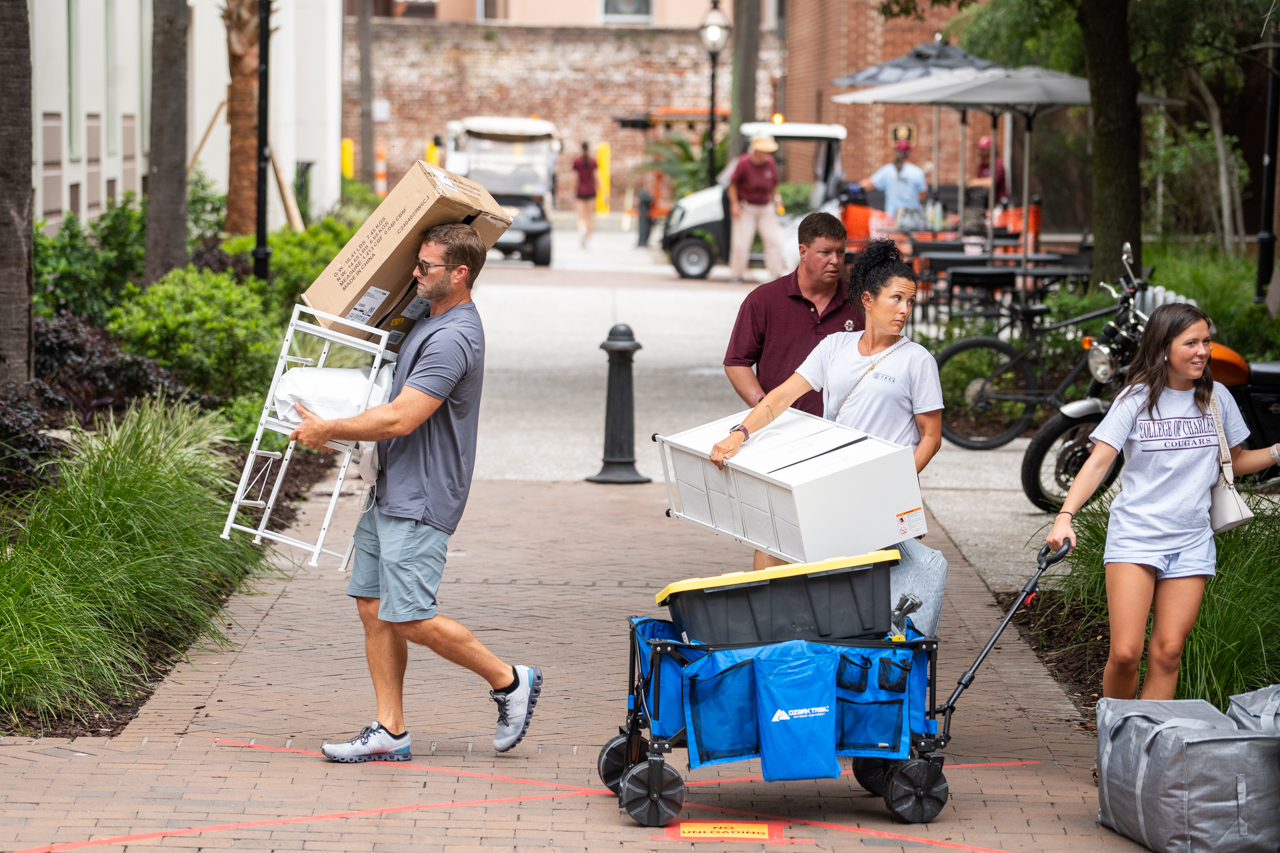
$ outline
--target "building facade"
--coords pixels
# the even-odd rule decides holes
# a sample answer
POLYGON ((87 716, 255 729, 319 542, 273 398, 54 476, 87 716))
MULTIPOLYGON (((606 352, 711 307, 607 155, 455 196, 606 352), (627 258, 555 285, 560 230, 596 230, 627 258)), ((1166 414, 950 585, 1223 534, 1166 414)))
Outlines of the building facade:
MULTIPOLYGON (((55 227, 69 211, 84 219, 96 216, 110 200, 145 192, 150 136, 151 0, 28 0, 33 66, 33 179, 37 216, 55 227)), ((275 0, 270 73, 270 131, 273 155, 290 183, 301 169, 309 175, 310 209, 315 213, 333 206, 340 196, 342 0, 275 0)), ((187 161, 198 161, 220 190, 225 192, 229 165, 229 128, 225 103, 229 81, 226 33, 219 0, 190 0, 190 27, 188 32, 187 161)), ((268 222, 273 229, 285 223, 283 202, 273 180, 269 192, 268 222)))

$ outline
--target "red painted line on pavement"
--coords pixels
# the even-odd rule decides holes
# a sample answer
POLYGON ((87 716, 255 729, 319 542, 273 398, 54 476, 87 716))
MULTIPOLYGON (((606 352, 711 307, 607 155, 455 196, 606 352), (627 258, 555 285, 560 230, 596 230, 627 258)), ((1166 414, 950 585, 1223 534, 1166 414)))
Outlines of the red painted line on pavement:
MULTIPOLYGON (((604 789, 596 789, 579 786, 509 777, 461 770, 398 762, 370 761, 363 764, 415 769, 483 779, 555 788, 586 794, 613 793, 604 789)), ((213 739, 212 743, 278 752, 285 752, 324 757, 321 752, 254 744, 218 739, 213 739)))
POLYGON ((420 804, 338 813, 178 829, 163 830, 155 832, 84 841, 62 843, 23 850, 14 853, 49 853, 93 847, 117 845, 165 837, 192 835, 240 829, 345 819, 431 809, 472 807, 497 804, 586 796, 586 793, 558 793, 542 795, 483 800, 420 804))
POLYGON ((889 832, 848 826, 827 822, 726 808, 685 802, 685 807, 760 818, 800 823, 821 828, 837 830, 851 833, 895 840, 913 842, 948 849, 967 851, 971 853, 1008 853, 1008 851, 924 838, 889 832))
MULTIPOLYGON (((944 766, 944 770, 952 769, 969 768, 1016 766, 1041 764, 1041 761, 1016 761, 1014 762, 978 763, 970 764, 952 764, 944 766)), ((730 783, 763 781, 763 776, 749 776, 730 779, 707 780, 686 782, 685 787, 717 785, 730 783)), ((852 774, 851 770, 842 771, 842 775, 852 774)))

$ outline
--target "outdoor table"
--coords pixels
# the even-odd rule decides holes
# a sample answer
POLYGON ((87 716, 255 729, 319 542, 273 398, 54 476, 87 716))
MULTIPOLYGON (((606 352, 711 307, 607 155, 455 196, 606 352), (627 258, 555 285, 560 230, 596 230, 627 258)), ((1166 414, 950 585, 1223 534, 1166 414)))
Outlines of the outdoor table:
POLYGON ((970 292, 979 291, 975 301, 981 304, 995 303, 995 292, 999 290, 1010 292, 1017 290, 1017 278, 1023 277, 1034 282, 1026 291, 1028 298, 1040 299, 1043 295, 1048 282, 1061 279, 1090 277, 1092 270, 1087 267, 1061 266, 1047 267, 1029 267, 1025 270, 1019 266, 988 266, 958 267, 951 275, 947 292, 947 302, 950 310, 953 306, 959 289, 963 288, 970 292))
MULTIPOLYGON (((913 254, 920 255, 924 253, 949 252, 963 252, 966 246, 974 246, 980 249, 984 247, 985 243, 975 243, 952 239, 944 240, 935 240, 919 239, 912 237, 913 254)), ((1015 238, 996 238, 993 244, 998 248, 1016 248, 1022 245, 1021 241, 1015 238)))
MULTIPOLYGON (((1022 253, 1004 254, 992 254, 988 253, 968 254, 961 252, 924 252, 919 256, 928 263, 930 270, 934 275, 954 267, 974 267, 989 266, 994 261, 1021 263, 1023 259, 1022 253)), ((1034 253, 1029 256, 1029 263, 1060 263, 1063 255, 1054 253, 1034 253)))

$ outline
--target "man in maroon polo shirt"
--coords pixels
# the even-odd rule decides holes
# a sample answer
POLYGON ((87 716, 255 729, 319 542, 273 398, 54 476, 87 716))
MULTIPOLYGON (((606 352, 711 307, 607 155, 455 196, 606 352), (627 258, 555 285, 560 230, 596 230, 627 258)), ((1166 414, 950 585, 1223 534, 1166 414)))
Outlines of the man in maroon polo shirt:
MULTIPOLYGON (((832 333, 863 330, 862 314, 846 304, 843 281, 846 234, 843 224, 833 215, 819 212, 808 215, 799 225, 800 263, 796 270, 751 291, 740 307, 724 361, 726 375, 741 398, 752 408, 770 391, 791 376, 820 340, 832 333)), ((809 391, 792 406, 821 418, 823 414, 821 393, 809 391)))

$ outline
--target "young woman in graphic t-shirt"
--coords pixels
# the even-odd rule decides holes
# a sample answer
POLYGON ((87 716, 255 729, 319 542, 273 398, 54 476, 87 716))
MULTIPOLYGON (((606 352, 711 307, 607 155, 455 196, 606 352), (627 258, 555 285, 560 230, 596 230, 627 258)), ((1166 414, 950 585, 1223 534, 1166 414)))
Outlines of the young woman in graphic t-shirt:
MULTIPOLYGON (((712 449, 711 460, 722 467, 724 460, 732 457, 751 434, 763 429, 803 394, 812 390, 822 392, 825 418, 898 444, 913 447, 916 470, 921 472, 940 448, 943 399, 936 359, 924 348, 901 335, 914 306, 917 286, 915 274, 891 240, 877 240, 869 244, 856 260, 850 274, 848 301, 862 305, 866 322, 865 331, 832 334, 823 339, 789 379, 769 393, 735 429, 712 449)), ((924 604, 911 620, 926 635, 935 631, 948 567, 941 553, 910 538, 894 546, 901 552, 901 563, 891 573, 891 599, 895 605, 900 592, 916 592, 924 604)))
POLYGON ((1125 387, 1091 437, 1097 444, 1070 489, 1046 542, 1055 550, 1076 537, 1071 526, 1073 515, 1093 494, 1121 450, 1125 457, 1120 493, 1111 504, 1104 556, 1110 629, 1110 655, 1104 671, 1103 690, 1107 698, 1133 699, 1138 687, 1138 667, 1143 655, 1148 616, 1155 610, 1141 699, 1172 700, 1184 644, 1197 618, 1207 579, 1215 574, 1216 550, 1210 523, 1210 490, 1220 475, 1218 435, 1210 410, 1210 395, 1216 396, 1235 475, 1246 475, 1272 466, 1277 448, 1245 451, 1239 445, 1250 434, 1230 393, 1210 375, 1210 322, 1203 310, 1183 303, 1158 307, 1149 317, 1125 387))

